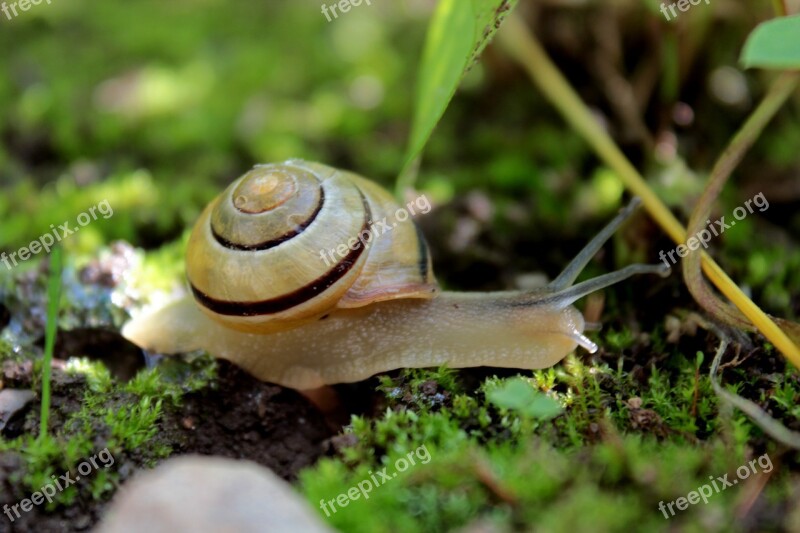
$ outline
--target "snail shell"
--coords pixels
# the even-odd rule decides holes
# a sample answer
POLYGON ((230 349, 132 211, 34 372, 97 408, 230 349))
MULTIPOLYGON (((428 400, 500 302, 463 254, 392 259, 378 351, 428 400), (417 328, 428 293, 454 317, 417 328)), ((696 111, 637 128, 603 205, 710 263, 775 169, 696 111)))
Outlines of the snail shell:
POLYGON ((187 247, 187 275, 191 290, 202 311, 221 324, 245 332, 266 333, 290 329, 320 318, 336 308, 355 308, 381 301, 402 298, 432 298, 437 290, 427 244, 412 220, 392 223, 391 231, 371 237, 375 220, 391 220, 399 207, 387 191, 365 178, 318 163, 291 160, 280 164, 258 165, 235 181, 205 209, 194 227, 187 247), (349 241, 348 252, 329 265, 321 256, 321 251, 334 250, 349 241))

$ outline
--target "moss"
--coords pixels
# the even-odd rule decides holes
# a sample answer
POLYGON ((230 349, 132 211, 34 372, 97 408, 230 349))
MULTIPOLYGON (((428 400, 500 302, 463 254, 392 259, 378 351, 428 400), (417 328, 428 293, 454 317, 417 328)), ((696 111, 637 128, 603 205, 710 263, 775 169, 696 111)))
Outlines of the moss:
POLYGON ((109 176, 105 181, 88 188, 83 187, 72 177, 62 177, 54 187, 38 191, 30 181, 21 181, 0 200, 0 213, 4 218, 4 231, 0 238, 0 249, 13 250, 28 243, 35 236, 57 231, 58 240, 74 253, 89 253, 116 239, 135 240, 138 233, 149 232, 151 238, 169 239, 178 236, 183 228, 189 227, 198 214, 201 206, 213 197, 216 189, 207 184, 183 183, 158 184, 148 172, 120 170, 116 175, 109 176), (89 224, 79 227, 77 216, 102 203, 103 211, 96 210, 89 224), (69 228, 81 230, 66 235, 52 226, 69 222, 69 228), (10 198, 23 199, 13 203, 10 198))
MULTIPOLYGON (((159 369, 143 370, 127 383, 116 383, 102 364, 84 359, 74 359, 69 362, 67 371, 85 384, 78 391, 79 407, 75 410, 60 413, 64 422, 54 435, 40 439, 31 434, 8 441, 0 441, 0 452, 17 452, 24 457, 25 464, 24 473, 14 481, 30 494, 66 472, 75 473, 77 466, 106 448, 117 464, 132 459, 137 463, 152 466, 160 459, 173 453, 166 436, 159 434, 159 421, 166 409, 179 408, 183 394, 207 387, 215 374, 215 364, 206 358, 196 358, 184 372, 192 372, 192 379, 177 381, 169 378, 177 374, 173 371, 163 372, 159 369)), ((101 498, 115 488, 120 478, 119 470, 96 468, 82 483, 77 483, 58 493, 46 507, 51 510, 56 505, 72 505, 82 490, 93 499, 101 498)))
MULTIPOLYGON (((379 417, 353 417, 337 457, 324 460, 301 473, 300 486, 307 499, 331 525, 345 531, 446 531, 477 521, 493 524, 500 530, 540 528, 546 531, 648 529, 676 528, 691 531, 736 529, 733 512, 742 491, 730 488, 713 494, 706 504, 698 504, 665 519, 658 502, 669 503, 726 473, 733 477, 735 470, 757 456, 751 444, 761 433, 744 416, 721 409, 707 377, 707 362, 701 353, 690 359, 677 353, 665 369, 652 368, 646 380, 636 381, 631 374, 600 364, 587 364, 571 355, 560 366, 513 378, 489 377, 470 390, 461 374, 446 370, 405 370, 395 377, 381 376, 379 390, 386 396, 387 408, 379 417), (393 476, 397 460, 417 451, 424 446, 432 459, 393 476), (367 498, 356 487, 385 467, 391 479, 373 487, 367 498), (332 513, 330 501, 349 491, 358 498, 339 498, 348 505, 332 513)), ((771 400, 790 416, 795 416, 793 404, 800 391, 794 370, 774 377, 781 387, 771 400)), ((764 497, 779 500, 790 493, 791 477, 772 473, 764 497)), ((782 452, 768 443, 759 453, 778 461, 782 452)), ((752 378, 739 387, 753 387, 752 378)), ((768 475, 764 468, 752 477, 768 475)))
MULTIPOLYGON (((607 438, 595 446, 555 449, 539 438, 481 446, 472 438, 452 439, 452 433, 437 435, 436 430, 453 431, 445 413, 408 419, 387 414, 373 429, 385 435, 387 423, 399 431, 395 433, 430 434, 430 439, 398 441, 382 457, 350 467, 343 461, 327 459, 301 475, 301 487, 308 500, 331 525, 345 531, 444 531, 463 526, 477 519, 497 524, 501 530, 535 528, 550 531, 616 531, 635 527, 640 530, 663 529, 667 520, 659 509, 659 502, 669 503, 709 482, 709 476, 722 476, 747 460, 733 457, 719 439, 702 446, 686 446, 680 442, 661 442, 650 436, 633 435, 621 436, 611 429, 607 438), (372 474, 385 467, 391 479, 373 487, 365 500, 363 494, 335 512, 321 507, 320 500, 328 502, 373 478, 372 474), (428 464, 418 464, 394 477, 396 461, 423 443, 431 456, 428 464)), ((670 518, 670 527, 700 530, 712 518, 717 531, 733 529, 733 508, 738 494, 732 489, 713 494, 706 505, 697 505, 670 518)), ((786 478, 779 479, 767 490, 770 494, 788 490, 786 478)), ((363 439, 363 426, 354 430, 363 439)))
POLYGON ((630 348, 635 343, 636 339, 634 333, 629 329, 623 329, 620 331, 610 330, 605 333, 603 346, 606 346, 609 350, 621 351, 630 348))
POLYGON ((15 361, 19 359, 19 355, 15 352, 13 344, 9 341, 0 337, 0 363, 7 361, 15 361))
POLYGON ((181 238, 175 240, 150 253, 144 254, 142 261, 130 274, 130 287, 144 295, 150 295, 155 291, 163 291, 168 292, 172 291, 183 282, 185 274, 184 255, 187 242, 191 231, 191 227, 182 233, 181 238))

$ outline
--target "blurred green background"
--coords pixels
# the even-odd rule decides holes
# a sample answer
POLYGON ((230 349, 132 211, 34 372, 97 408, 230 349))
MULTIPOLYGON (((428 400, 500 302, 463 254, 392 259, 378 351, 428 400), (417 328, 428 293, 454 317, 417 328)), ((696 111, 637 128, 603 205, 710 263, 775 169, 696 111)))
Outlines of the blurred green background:
MULTIPOLYGON (((253 165, 298 156, 353 170, 391 187, 402 163, 412 112, 416 71, 434 0, 372 1, 328 22, 316 0, 222 2, 218 0, 67 2, 52 0, 0 24, 0 250, 13 251, 106 198, 115 211, 112 219, 94 222, 64 242, 70 252, 88 254, 116 238, 150 250, 180 238, 213 195, 253 165)), ((514 272, 541 268, 553 275, 623 200, 621 185, 562 121, 503 52, 492 45, 468 75, 426 149, 418 184, 440 206, 455 200, 453 210, 422 221, 446 283, 449 269, 463 274, 452 283, 463 286, 509 286, 505 263, 515 262, 514 272)), ((558 64, 658 192, 682 217, 702 188, 705 172, 764 91, 766 74, 736 68, 740 45, 758 21, 772 16, 769 0, 747 3, 721 0, 668 24, 658 12, 658 3, 645 0, 549 2, 521 2, 519 8, 558 64), (638 103, 627 102, 619 80, 637 91, 638 103)), ((800 150, 797 99, 774 120, 725 193, 724 213, 762 189, 774 206, 762 216, 798 237, 797 192, 790 188, 800 150)), ((747 265, 740 260, 756 229, 746 225, 725 238, 733 274, 765 284, 776 253, 757 254, 747 265)), ((772 311, 785 313, 790 297, 779 294, 772 311)), ((656 249, 673 246, 655 229, 656 249)), ((789 264, 800 266, 796 252, 789 264)))
POLYGON ((401 160, 411 100, 410 84, 431 3, 381 2, 357 9, 328 24, 317 2, 233 2, 195 0, 171 2, 57 2, 35 6, 11 21, 0 21, 0 118, 0 179, 2 183, 0 248, 16 247, 34 238, 52 223, 71 220, 87 207, 106 197, 115 209, 113 224, 95 224, 80 238, 87 247, 117 237, 151 246, 178 236, 219 189, 255 163, 299 157, 335 163, 390 181, 401 160))

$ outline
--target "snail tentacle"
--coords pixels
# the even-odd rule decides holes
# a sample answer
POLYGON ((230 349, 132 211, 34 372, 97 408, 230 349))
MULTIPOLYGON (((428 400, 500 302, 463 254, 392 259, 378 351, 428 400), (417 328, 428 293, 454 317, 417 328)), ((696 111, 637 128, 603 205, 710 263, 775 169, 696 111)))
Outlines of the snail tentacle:
POLYGON ((635 211, 641 203, 641 199, 635 196, 592 240, 577 254, 563 270, 547 287, 557 290, 563 289, 572 285, 582 271, 592 258, 610 238, 635 211))
POLYGON ((665 277, 670 273, 670 267, 662 264, 637 264, 629 265, 619 270, 590 279, 554 293, 549 294, 544 297, 536 296, 536 303, 552 305, 556 307, 564 308, 585 296, 618 283, 635 275, 646 274, 655 274, 665 277))

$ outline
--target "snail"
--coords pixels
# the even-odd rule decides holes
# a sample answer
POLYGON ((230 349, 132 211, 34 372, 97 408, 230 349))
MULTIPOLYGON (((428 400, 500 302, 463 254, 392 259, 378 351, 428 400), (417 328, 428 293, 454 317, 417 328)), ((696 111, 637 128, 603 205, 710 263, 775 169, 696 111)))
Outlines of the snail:
POLYGON ((584 335, 584 317, 571 303, 586 295, 640 273, 669 274, 666 265, 634 265, 573 285, 585 265, 640 203, 635 199, 601 230, 550 284, 537 290, 472 293, 441 291, 434 279, 428 245, 409 217, 377 237, 358 239, 399 208, 387 190, 357 174, 298 159, 279 164, 258 165, 238 179, 205 208, 194 227, 187 245, 186 268, 190 294, 152 313, 134 318, 123 327, 123 335, 144 349, 165 354, 204 350, 216 357, 229 360, 260 379, 300 390, 336 383, 360 381, 378 373, 404 367, 429 367, 446 365, 453 368, 483 366, 536 369, 554 365, 579 345, 593 353, 598 347, 584 335), (320 251, 345 250, 340 258, 320 251), (329 265, 322 259, 327 257, 337 260, 329 265))

